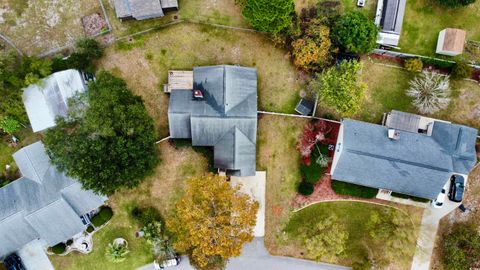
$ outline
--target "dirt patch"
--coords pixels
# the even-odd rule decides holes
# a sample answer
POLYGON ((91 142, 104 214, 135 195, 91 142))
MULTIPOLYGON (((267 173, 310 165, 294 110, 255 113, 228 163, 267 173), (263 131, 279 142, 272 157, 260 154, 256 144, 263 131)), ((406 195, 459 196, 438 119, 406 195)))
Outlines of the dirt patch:
POLYGON ((99 13, 93 13, 93 14, 85 16, 82 18, 82 22, 85 33, 87 37, 92 37, 101 33, 108 30, 107 28, 107 24, 105 18, 99 13))

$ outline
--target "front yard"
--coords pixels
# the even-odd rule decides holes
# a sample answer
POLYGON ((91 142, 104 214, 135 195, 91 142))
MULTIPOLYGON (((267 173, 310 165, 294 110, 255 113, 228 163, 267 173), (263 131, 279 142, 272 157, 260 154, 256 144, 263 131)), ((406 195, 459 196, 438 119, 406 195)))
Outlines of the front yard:
POLYGON ((262 34, 224 29, 187 23, 183 23, 148 34, 136 40, 128 41, 136 45, 132 48, 113 46, 109 47, 101 61, 100 68, 110 70, 125 79, 134 93, 140 95, 144 98, 147 109, 155 122, 155 126, 160 137, 166 136, 168 132, 167 112, 168 106, 168 95, 163 93, 163 84, 167 82, 168 69, 190 70, 195 66, 225 64, 238 64, 244 66, 256 67, 258 74, 258 110, 263 110, 292 113, 299 98, 298 94, 301 87, 301 82, 298 78, 297 71, 285 55, 285 50, 275 47, 271 41, 262 34))
POLYGON ((207 170, 207 160, 203 155, 196 152, 190 147, 181 148, 177 149, 168 142, 164 142, 158 145, 158 150, 163 160, 157 167, 154 174, 146 179, 140 186, 134 189, 121 191, 109 197, 109 204, 114 211, 114 215, 109 224, 94 235, 93 240, 93 252, 87 255, 72 253, 66 256, 49 256, 56 269, 81 270, 79 269, 131 270, 153 261, 150 248, 145 240, 135 238, 135 232, 139 230, 135 222, 130 216, 131 210, 135 207, 147 207, 152 206, 159 210, 164 217, 168 219, 175 201, 181 194, 184 182, 190 177, 204 174, 207 170), (126 260, 117 264, 109 262, 105 257, 105 250, 108 244, 118 237, 125 238, 128 242, 130 253, 126 255, 126 260))
POLYGON ((480 1, 468 6, 454 9, 450 9, 440 6, 436 0, 416 0, 406 2, 406 8, 402 31, 399 46, 402 52, 406 52, 411 53, 430 56, 434 56, 439 32, 445 28, 459 28, 467 31, 467 39, 470 40, 480 41, 480 28, 478 24, 480 20, 480 1))

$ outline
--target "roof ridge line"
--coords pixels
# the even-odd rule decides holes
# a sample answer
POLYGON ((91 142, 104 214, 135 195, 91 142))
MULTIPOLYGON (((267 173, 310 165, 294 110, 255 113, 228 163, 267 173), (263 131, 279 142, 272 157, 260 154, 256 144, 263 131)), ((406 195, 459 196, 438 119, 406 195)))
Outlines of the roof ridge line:
POLYGON ((387 156, 373 154, 357 150, 355 150, 347 148, 346 151, 350 152, 350 153, 362 155, 377 158, 395 162, 398 162, 423 168, 435 170, 443 172, 452 172, 452 171, 438 167, 423 164, 415 162, 406 161, 406 160, 392 158, 387 156))
MULTIPOLYGON (((32 167, 35 174, 39 179, 39 181, 42 183, 39 183, 43 185, 43 176, 42 179, 39 175, 39 174, 36 169, 34 165, 33 167, 33 163, 29 156, 28 151, 27 152, 24 148, 25 154, 28 160, 31 165, 31 167, 32 167)), ((36 182, 38 182, 32 179, 30 179, 36 182)))
MULTIPOLYGON (((28 217, 34 214, 35 213, 36 213, 40 212, 44 210, 48 207, 58 202, 63 200, 64 201, 65 201, 62 197, 61 195, 59 198, 51 202, 50 202, 47 204, 36 210, 31 212, 27 215, 24 217, 28 217)), ((67 204, 71 207, 71 206, 68 202, 67 204)))

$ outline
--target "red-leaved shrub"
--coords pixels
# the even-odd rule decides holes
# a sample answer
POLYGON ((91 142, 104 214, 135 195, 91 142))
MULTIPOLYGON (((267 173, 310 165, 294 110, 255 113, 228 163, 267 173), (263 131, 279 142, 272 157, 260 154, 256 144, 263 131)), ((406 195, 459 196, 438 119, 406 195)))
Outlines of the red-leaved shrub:
POLYGON ((311 121, 304 126, 304 130, 297 145, 297 149, 299 150, 304 164, 309 166, 311 163, 310 157, 313 149, 316 143, 324 141, 326 139, 326 135, 330 132, 331 128, 325 121, 319 121, 312 123, 311 121))

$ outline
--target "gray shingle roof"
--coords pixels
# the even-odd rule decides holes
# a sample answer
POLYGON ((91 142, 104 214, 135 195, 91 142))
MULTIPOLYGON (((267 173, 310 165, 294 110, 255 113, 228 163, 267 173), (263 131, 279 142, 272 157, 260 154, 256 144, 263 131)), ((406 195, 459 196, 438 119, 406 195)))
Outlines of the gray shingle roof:
POLYGON ((314 107, 314 103, 311 102, 303 98, 298 102, 298 103, 295 109, 296 112, 302 115, 311 115, 313 111, 314 107))
POLYGON ((406 0, 384 0, 382 18, 381 22, 382 30, 395 33, 400 35, 402 27, 404 14, 405 12, 406 0))
POLYGON ((103 205, 107 198, 83 189, 80 183, 58 171, 51 165, 42 143, 38 142, 21 149, 14 154, 14 158, 23 176, 0 189, 0 244, 0 258, 17 250, 28 242, 40 238, 53 245, 66 240, 85 229, 80 219, 81 216, 103 205), (20 235, 12 238, 12 235, 20 235))
POLYGON ((474 148, 477 130, 468 127, 435 121, 432 136, 400 131, 400 138, 396 140, 389 139, 387 135, 388 129, 383 126, 347 119, 342 122, 343 128, 343 138, 340 155, 336 166, 332 174, 333 179, 376 188, 382 188, 409 195, 425 198, 434 199, 438 194, 452 173, 468 173, 476 162, 476 157, 474 148))
POLYGON ((257 77, 255 69, 235 66, 223 66, 194 67, 194 89, 202 91, 203 99, 194 101, 192 91, 182 90, 175 90, 171 92, 168 113, 170 134, 171 138, 191 138, 194 146, 215 146, 214 150, 217 157, 215 163, 218 168, 233 170, 239 170, 240 175, 248 174, 255 173, 255 147, 249 147, 256 144, 257 116, 257 77), (233 153, 240 153, 240 149, 247 152, 234 158, 233 153), (251 143, 245 143, 243 139, 247 139, 251 143), (238 152, 229 153, 234 149, 238 152))
POLYGON ((35 132, 41 131, 56 125, 55 124, 55 118, 66 116, 68 107, 68 99, 72 97, 78 92, 83 92, 86 90, 86 86, 79 71, 71 69, 54 73, 42 80, 37 84, 33 84, 24 89, 23 96, 23 102, 33 130, 35 132))
POLYGON ((117 17, 123 19, 130 18, 134 18, 138 20, 141 20, 159 17, 164 17, 164 9, 178 9, 178 0, 114 0, 114 4, 117 17))

